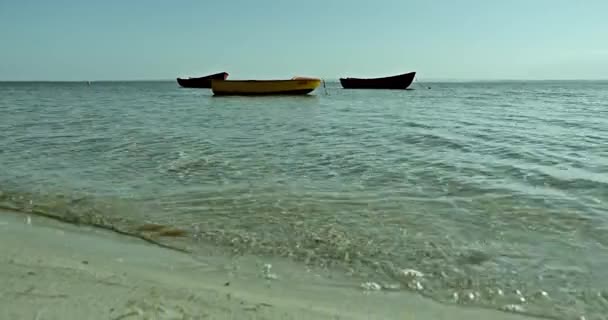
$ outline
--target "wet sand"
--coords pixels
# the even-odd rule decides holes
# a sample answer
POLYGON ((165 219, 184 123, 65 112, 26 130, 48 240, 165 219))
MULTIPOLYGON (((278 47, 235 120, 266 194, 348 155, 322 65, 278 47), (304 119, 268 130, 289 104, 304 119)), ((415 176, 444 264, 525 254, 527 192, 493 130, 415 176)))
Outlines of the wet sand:
POLYGON ((200 259, 187 254, 155 246, 141 240, 90 227, 70 225, 39 216, 28 216, 22 213, 0 211, 0 315, 1 319, 113 319, 385 319, 531 319, 517 314, 481 309, 444 305, 414 294, 385 292, 367 292, 357 289, 334 286, 297 276, 296 271, 281 269, 278 279, 268 279, 254 261, 245 261, 237 267, 226 257, 210 255, 200 259))

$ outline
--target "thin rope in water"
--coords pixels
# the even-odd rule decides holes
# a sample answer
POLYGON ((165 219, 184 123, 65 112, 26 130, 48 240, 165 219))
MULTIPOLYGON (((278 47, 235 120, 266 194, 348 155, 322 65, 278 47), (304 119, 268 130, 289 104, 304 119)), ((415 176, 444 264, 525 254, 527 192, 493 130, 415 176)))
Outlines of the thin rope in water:
POLYGON ((431 89, 431 87, 430 86, 426 86, 421 83, 418 79, 418 77, 416 77, 415 80, 416 83, 426 89, 431 89))

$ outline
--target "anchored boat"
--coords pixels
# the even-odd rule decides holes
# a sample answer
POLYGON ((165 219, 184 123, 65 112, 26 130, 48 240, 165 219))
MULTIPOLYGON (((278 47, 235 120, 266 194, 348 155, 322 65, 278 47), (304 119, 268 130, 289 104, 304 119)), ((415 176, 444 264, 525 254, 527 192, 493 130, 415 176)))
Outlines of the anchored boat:
POLYGON ((177 78, 177 82, 181 87, 190 88, 211 88, 211 80, 215 79, 222 80, 226 80, 229 74, 225 72, 220 72, 222 73, 218 73, 202 77, 193 78, 191 77, 186 79, 182 78, 177 78))
POLYGON ((315 90, 320 85, 321 80, 317 78, 295 77, 288 80, 212 80, 211 87, 214 95, 305 95, 315 90))
POLYGON ((394 76, 375 78, 339 78, 340 82, 343 88, 348 89, 407 89, 411 84, 415 78, 416 72, 411 72, 403 74, 394 76))

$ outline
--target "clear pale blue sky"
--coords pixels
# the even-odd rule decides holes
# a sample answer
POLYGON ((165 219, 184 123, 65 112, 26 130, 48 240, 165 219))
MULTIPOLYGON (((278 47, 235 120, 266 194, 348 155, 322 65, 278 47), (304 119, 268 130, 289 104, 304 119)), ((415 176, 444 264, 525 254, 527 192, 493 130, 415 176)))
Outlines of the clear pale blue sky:
POLYGON ((417 70, 420 80, 433 79, 608 79, 608 0, 415 0, 174 0, 0 0, 0 80, 47 80, 170 79, 180 76, 192 76, 221 71, 228 71, 232 78, 288 78, 294 75, 303 75, 336 78, 342 76, 379 76, 417 70))

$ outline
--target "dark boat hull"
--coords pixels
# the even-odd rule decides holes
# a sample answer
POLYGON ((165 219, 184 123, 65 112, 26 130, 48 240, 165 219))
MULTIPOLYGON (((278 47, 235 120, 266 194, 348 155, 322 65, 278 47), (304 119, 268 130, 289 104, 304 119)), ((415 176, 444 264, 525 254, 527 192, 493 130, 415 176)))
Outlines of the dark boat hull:
POLYGON ((188 79, 181 78, 177 78, 177 82, 181 87, 188 88, 211 88, 211 80, 215 79, 216 80, 226 80, 229 74, 225 72, 220 72, 222 73, 218 73, 202 77, 194 78, 186 78, 188 79))
POLYGON ((339 78, 341 84, 344 89, 407 89, 411 85, 415 78, 416 72, 412 72, 408 73, 395 76, 379 78, 339 78))

